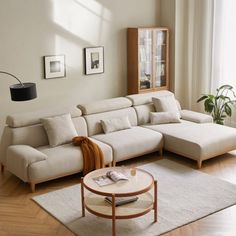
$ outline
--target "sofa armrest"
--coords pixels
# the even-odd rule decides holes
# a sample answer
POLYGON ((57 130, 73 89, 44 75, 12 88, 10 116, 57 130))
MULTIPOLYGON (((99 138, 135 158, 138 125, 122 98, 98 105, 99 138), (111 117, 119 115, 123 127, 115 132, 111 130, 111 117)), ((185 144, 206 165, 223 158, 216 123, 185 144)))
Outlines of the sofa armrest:
POLYGON ((189 110, 182 110, 180 111, 181 117, 181 119, 197 123, 213 123, 213 119, 212 116, 205 114, 189 110))
POLYGON ((8 147, 7 152, 7 157, 6 166, 8 170, 17 176, 21 179, 26 182, 29 182, 28 175, 28 166, 33 163, 36 162, 45 160, 47 157, 45 154, 30 146, 26 145, 12 145, 8 147))

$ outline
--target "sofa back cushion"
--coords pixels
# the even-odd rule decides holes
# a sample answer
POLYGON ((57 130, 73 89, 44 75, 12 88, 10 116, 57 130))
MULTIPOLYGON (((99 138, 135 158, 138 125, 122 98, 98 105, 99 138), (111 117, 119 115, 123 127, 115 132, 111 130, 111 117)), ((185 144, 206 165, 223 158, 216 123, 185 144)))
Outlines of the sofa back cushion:
POLYGON ((167 90, 164 90, 160 91, 154 92, 139 94, 129 95, 125 97, 127 98, 131 101, 133 106, 135 106, 147 104, 152 103, 152 97, 160 97, 174 95, 173 93, 167 90))
MULTIPOLYGON (((163 91, 150 92, 152 93, 137 94, 126 96, 131 101, 134 108, 137 114, 138 125, 143 125, 149 123, 150 123, 150 112, 155 112, 155 108, 152 102, 152 98, 154 97, 158 98, 162 98, 170 96, 174 96, 175 95, 171 92, 167 90, 161 90, 163 91)), ((180 111, 181 109, 179 102, 176 99, 177 106, 180 111)))
POLYGON ((180 111, 179 109, 175 98, 174 95, 170 95, 170 96, 157 97, 153 97, 152 99, 156 112, 171 112, 176 113, 180 118, 180 111))
POLYGON ((7 116, 6 120, 6 124, 10 127, 15 128, 28 126, 41 123, 41 120, 39 119, 53 116, 62 115, 68 113, 70 113, 72 118, 78 117, 82 115, 82 111, 75 107, 65 107, 65 108, 45 110, 41 110, 32 112, 27 112, 10 115, 7 116))
POLYGON ((130 107, 128 108, 110 111, 94 114, 89 115, 85 115, 84 117, 86 120, 88 128, 88 135, 91 136, 98 134, 104 133, 102 128, 101 121, 101 120, 117 118, 122 117, 128 117, 131 126, 136 126, 137 124, 137 116, 135 111, 134 108, 130 107))
POLYGON ((179 117, 179 114, 175 112, 151 112, 150 115, 150 120, 152 125, 161 124, 176 123, 180 123, 181 121, 179 117))
POLYGON ((136 126, 137 124, 137 116, 135 110, 131 107, 132 103, 130 99, 123 97, 117 97, 119 98, 114 98, 97 101, 96 101, 92 103, 84 104, 80 104, 77 106, 81 109, 88 126, 88 135, 90 136, 102 133, 104 133, 103 128, 102 130, 101 120, 103 120, 124 117, 128 117, 129 121, 132 126, 136 126))
POLYGON ((78 136, 78 134, 74 126, 70 113, 46 118, 42 118, 41 121, 46 132, 48 137, 49 145, 52 147, 67 143, 70 143, 73 138, 77 136, 78 136))
POLYGON ((101 120, 101 123, 104 133, 109 133, 126 129, 130 129, 131 127, 131 125, 129 121, 128 116, 126 116, 122 117, 109 119, 101 120))
POLYGON ((118 97, 116 98, 106 99, 97 101, 90 103, 84 104, 80 104, 79 103, 78 108, 82 111, 83 115, 87 115, 105 112, 127 108, 132 106, 132 102, 128 99, 124 97, 118 97))
MULTIPOLYGON (((49 144, 48 138, 45 130, 42 124, 34 124, 36 125, 31 125, 22 127, 14 128, 7 126, 4 129, 4 130, 1 141, 2 143, 4 140, 8 140, 9 145, 28 145, 34 147, 44 146, 49 144)), ((78 134, 78 135, 87 136, 87 126, 85 121, 83 117, 75 117, 77 118, 72 118, 73 123, 78 134)))
POLYGON ((143 125, 149 123, 150 123, 150 112, 155 112, 155 108, 153 104, 154 103, 150 103, 148 104, 141 105, 135 106, 134 107, 134 108, 137 114, 138 125, 143 125))
POLYGON ((4 128, 1 140, 0 149, 0 160, 5 164, 6 149, 11 145, 28 145, 34 147, 44 146, 49 144, 47 135, 40 120, 42 118, 60 115, 67 111, 71 111, 72 120, 76 130, 79 135, 87 136, 87 126, 85 120, 81 115, 81 111, 76 107, 72 109, 66 109, 46 111, 41 111, 43 112, 38 111, 34 113, 32 112, 13 115, 7 117, 6 122, 9 125, 4 128))

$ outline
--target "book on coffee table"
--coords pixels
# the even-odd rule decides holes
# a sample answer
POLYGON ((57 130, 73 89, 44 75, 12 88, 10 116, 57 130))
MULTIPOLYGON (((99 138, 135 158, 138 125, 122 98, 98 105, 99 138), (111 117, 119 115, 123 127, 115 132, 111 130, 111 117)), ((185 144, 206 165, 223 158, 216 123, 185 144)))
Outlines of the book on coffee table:
POLYGON ((124 173, 116 171, 108 171, 106 174, 106 175, 99 176, 92 179, 100 186, 104 186, 115 183, 121 180, 123 180, 127 181, 128 179, 128 178, 124 173))
MULTIPOLYGON (((138 197, 136 196, 132 196, 130 197, 116 197, 115 200, 115 206, 119 206, 127 204, 138 200, 138 197)), ((110 204, 112 204, 112 197, 105 197, 105 201, 106 201, 110 204)))

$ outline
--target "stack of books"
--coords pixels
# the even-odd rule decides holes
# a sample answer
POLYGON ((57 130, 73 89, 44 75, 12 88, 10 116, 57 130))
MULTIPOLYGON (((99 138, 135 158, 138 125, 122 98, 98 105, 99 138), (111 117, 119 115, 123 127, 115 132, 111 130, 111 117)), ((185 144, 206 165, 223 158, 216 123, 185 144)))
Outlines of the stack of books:
MULTIPOLYGON (((115 200, 115 206, 119 206, 127 204, 138 200, 138 197, 136 196, 132 196, 130 197, 116 197, 115 200)), ((112 197, 105 197, 105 201, 106 201, 111 204, 112 204, 112 197)))

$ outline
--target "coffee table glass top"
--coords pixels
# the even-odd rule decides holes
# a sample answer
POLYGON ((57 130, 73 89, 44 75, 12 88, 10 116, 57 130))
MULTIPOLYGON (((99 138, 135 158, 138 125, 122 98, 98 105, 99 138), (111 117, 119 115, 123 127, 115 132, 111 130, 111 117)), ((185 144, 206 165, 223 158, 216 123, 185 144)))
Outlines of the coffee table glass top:
POLYGON ((145 191, 147 191, 153 186, 154 180, 152 175, 145 171, 137 168, 136 171, 136 175, 134 176, 133 177, 130 173, 130 169, 127 167, 111 167, 107 168, 104 168, 93 171, 89 173, 84 177, 83 181, 84 185, 92 191, 96 193, 96 192, 100 194, 115 194, 116 196, 120 196, 128 194, 132 194, 130 195, 142 193, 145 191), (92 179, 99 176, 105 175, 109 171, 117 171, 125 173, 128 177, 129 181, 121 180, 115 183, 105 186, 100 186, 92 179))

